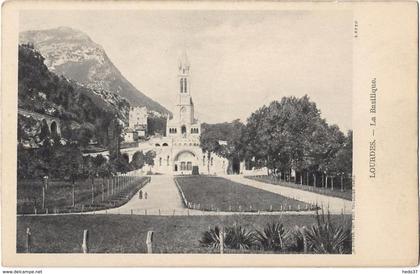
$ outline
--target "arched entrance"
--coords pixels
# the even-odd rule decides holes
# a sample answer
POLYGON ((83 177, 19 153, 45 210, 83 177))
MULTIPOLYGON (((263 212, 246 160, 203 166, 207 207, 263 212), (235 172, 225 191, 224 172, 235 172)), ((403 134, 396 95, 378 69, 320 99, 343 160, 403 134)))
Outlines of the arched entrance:
POLYGON ((58 134, 57 129, 57 123, 54 121, 53 121, 50 126, 50 131, 52 135, 56 135, 58 134))
POLYGON ((198 166, 198 159, 197 159, 195 154, 192 152, 188 150, 184 150, 179 152, 178 152, 174 158, 174 172, 178 173, 179 174, 192 174, 193 168, 194 166, 198 166))

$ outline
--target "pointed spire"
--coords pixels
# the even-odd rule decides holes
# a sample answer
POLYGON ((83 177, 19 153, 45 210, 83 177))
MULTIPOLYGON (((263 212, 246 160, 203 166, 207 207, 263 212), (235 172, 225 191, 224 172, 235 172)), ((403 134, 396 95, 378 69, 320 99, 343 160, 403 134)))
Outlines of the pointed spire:
POLYGON ((188 71, 190 66, 190 64, 187 56, 186 49, 184 48, 180 56, 179 61, 179 68, 180 72, 181 70, 188 71))

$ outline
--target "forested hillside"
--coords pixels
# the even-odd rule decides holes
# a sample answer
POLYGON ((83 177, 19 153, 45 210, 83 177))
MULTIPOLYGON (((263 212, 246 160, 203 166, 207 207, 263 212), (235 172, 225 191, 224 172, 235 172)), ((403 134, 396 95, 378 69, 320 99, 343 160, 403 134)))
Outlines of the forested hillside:
MULTIPOLYGON (((85 146, 90 140, 97 140, 98 144, 106 145, 107 142, 106 133, 108 125, 112 118, 116 116, 122 121, 126 120, 129 104, 126 100, 119 96, 114 94, 104 94, 110 99, 106 100, 94 91, 75 82, 70 81, 63 77, 50 72, 44 62, 43 56, 30 45, 19 45, 18 102, 18 108, 60 118, 62 137, 69 141, 75 141, 85 146)), ((19 116, 19 138, 27 139, 36 138, 36 135, 41 133, 40 129, 35 129, 27 123, 36 124, 36 121, 19 116)))

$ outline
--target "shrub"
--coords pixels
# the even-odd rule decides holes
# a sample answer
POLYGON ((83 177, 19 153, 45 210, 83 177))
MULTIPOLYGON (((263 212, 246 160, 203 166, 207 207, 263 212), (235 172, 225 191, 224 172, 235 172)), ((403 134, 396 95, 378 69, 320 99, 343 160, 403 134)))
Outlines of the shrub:
MULTIPOLYGON (((225 228, 224 237, 224 246, 230 249, 238 249, 242 250, 259 249, 264 251, 285 252, 296 252, 300 253, 304 252, 315 253, 344 254, 342 253, 350 254, 352 241, 350 227, 346 221, 338 224, 332 224, 330 213, 324 214, 323 210, 321 215, 316 211, 316 223, 309 228, 295 226, 295 228, 288 231, 284 228, 283 224, 277 222, 271 223, 267 223, 263 230, 248 231, 242 226, 235 225, 225 228)), ((204 232, 200 241, 200 245, 212 248, 220 248, 220 233, 221 229, 217 226, 204 232)))
POLYGON ((304 252, 304 240, 302 232, 298 226, 295 226, 295 229, 291 230, 290 230, 288 238, 291 243, 290 242, 289 249, 290 251, 299 252, 304 252))
POLYGON ((267 224, 262 232, 257 230, 255 236, 258 243, 261 248, 265 250, 280 251, 285 250, 286 246, 285 244, 286 240, 286 232, 282 224, 278 223, 267 223, 267 224))
POLYGON ((202 246, 213 248, 219 248, 220 246, 220 237, 219 239, 220 232, 220 228, 217 226, 213 227, 215 228, 210 228, 209 230, 204 232, 200 241, 199 241, 202 246))
POLYGON ((309 251, 310 250, 315 253, 330 253, 335 254, 350 253, 351 251, 349 247, 349 244, 351 240, 351 231, 344 222, 340 226, 335 226, 331 221, 330 215, 329 211, 325 216, 323 210, 320 216, 317 211, 316 215, 317 223, 310 228, 305 231, 305 235, 307 239, 309 251))
MULTIPOLYGON (((255 245, 255 236, 254 232, 246 231, 243 227, 234 225, 234 226, 225 228, 224 237, 224 246, 231 249, 249 249, 255 245)), ((200 245, 211 248, 220 248, 220 229, 217 225, 213 228, 208 229, 210 230, 204 232, 200 241, 200 245)))
POLYGON ((225 242, 227 247, 233 249, 249 249, 253 246, 255 245, 255 233, 250 231, 246 231, 245 228, 235 225, 232 227, 228 227, 226 231, 226 233, 225 242))

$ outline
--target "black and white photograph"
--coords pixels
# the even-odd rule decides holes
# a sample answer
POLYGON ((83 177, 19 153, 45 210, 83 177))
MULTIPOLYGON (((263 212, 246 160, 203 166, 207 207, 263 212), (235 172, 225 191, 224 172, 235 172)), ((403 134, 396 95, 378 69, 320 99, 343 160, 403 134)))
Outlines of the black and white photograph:
POLYGON ((165 10, 24 10, 19 13, 17 158, 17 222, 16 252, 21 253, 155 253, 256 254, 352 254, 353 139, 352 122, 353 18, 351 11, 165 10))
MULTIPOLYGON (((43 267, 65 272, 84 271, 83 267, 100 267, 97 271, 111 274, 118 267, 134 273, 140 267, 178 267, 183 274, 186 267, 213 267, 209 271, 231 271, 232 267, 390 267, 402 274, 417 274, 419 261, 418 100, 418 3, 414 1, 311 2, 275 1, 100 1, 10 0, 3 3, 1 9, 1 84, 0 103, 1 257, 3 273, 24 274, 42 274, 43 267)), ((308 269, 312 274, 325 269, 308 269)))

